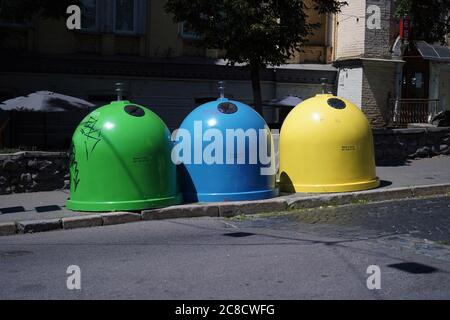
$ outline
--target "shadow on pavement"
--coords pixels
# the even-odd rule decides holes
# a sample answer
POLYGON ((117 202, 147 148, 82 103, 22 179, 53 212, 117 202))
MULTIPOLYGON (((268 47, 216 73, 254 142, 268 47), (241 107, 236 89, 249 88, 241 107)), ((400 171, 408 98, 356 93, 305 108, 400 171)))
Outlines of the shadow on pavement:
POLYGON ((404 262, 406 263, 389 264, 388 267, 400 270, 408 273, 417 274, 428 274, 433 273, 439 271, 438 269, 430 266, 418 263, 412 262, 404 262))
POLYGON ((380 184, 379 188, 387 187, 388 186, 392 185, 392 182, 390 181, 384 180, 380 180, 380 184))
POLYGON ((35 209, 38 213, 47 212, 59 211, 63 209, 60 206, 56 205, 49 205, 47 206, 43 206, 35 207, 35 209))
POLYGON ((3 214, 9 214, 21 212, 25 212, 26 211, 24 207, 22 206, 14 206, 16 207, 12 207, 0 208, 0 213, 3 214))

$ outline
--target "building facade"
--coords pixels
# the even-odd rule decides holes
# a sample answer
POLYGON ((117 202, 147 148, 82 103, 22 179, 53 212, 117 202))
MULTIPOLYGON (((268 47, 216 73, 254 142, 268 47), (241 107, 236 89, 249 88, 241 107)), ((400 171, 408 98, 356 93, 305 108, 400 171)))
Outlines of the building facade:
POLYGON ((383 127, 387 125, 389 120, 389 99, 399 97, 399 87, 401 83, 401 72, 404 62, 399 58, 392 56, 391 49, 398 34, 398 30, 393 18, 393 1, 387 0, 356 0, 349 2, 348 6, 344 7, 341 13, 336 16, 336 54, 334 64, 338 69, 338 74, 337 94, 353 101, 361 108, 368 118, 373 127, 383 127), (374 21, 369 21, 374 14, 374 21))
MULTIPOLYGON (((164 10, 165 0, 83 0, 85 7, 82 13, 82 31, 68 31, 65 20, 35 19, 29 22, 17 21, 0 16, 0 29, 8 36, 1 40, 0 101, 40 90, 49 90, 79 97, 101 106, 114 98, 115 82, 124 82, 125 98, 150 107, 162 117, 171 128, 176 128, 184 117, 196 106, 217 97, 217 82, 225 79, 227 96, 249 103, 253 100, 249 71, 245 67, 229 66, 222 58, 223 52, 195 47, 196 36, 182 24, 176 24, 164 10)), ((321 25, 310 37, 302 52, 296 52, 287 65, 264 70, 261 75, 263 100, 277 99, 290 94, 306 99, 321 91, 323 81, 329 85, 330 90, 352 101, 362 109, 374 128, 391 126, 404 102, 410 108, 416 108, 407 99, 423 99, 421 107, 425 113, 432 109, 450 110, 450 54, 447 47, 420 42, 406 50, 399 39, 398 21, 394 18, 395 0, 351 0, 338 15, 327 16, 311 11, 308 19, 321 25)), ((272 109, 265 108, 265 117, 270 123, 275 117, 272 109)))
MULTIPOLYGON (((253 100, 249 72, 245 67, 227 66, 219 51, 199 49, 194 45, 195 37, 183 24, 174 24, 171 17, 163 11, 166 0, 83 0, 85 7, 82 13, 82 31, 68 31, 65 19, 58 20, 38 19, 27 23, 1 20, 2 29, 7 30, 9 36, 3 42, 0 82, 0 101, 40 90, 49 90, 79 97, 100 105, 114 99, 115 82, 124 82, 125 98, 150 107, 162 117, 172 129, 177 127, 185 116, 197 105, 217 97, 217 81, 225 79, 227 96, 249 103, 253 100)), ((307 98, 321 91, 321 83, 325 82, 334 87, 337 69, 330 65, 333 52, 332 38, 333 20, 312 11, 309 18, 313 22, 321 22, 321 28, 311 37, 304 51, 296 53, 288 65, 277 68, 268 68, 261 73, 263 100, 279 98, 289 94, 307 98)), ((270 122, 271 110, 265 110, 265 114, 270 122)))
POLYGON ((428 44, 423 41, 414 41, 408 45, 399 38, 399 28, 398 19, 394 18, 395 0, 355 0, 349 2, 335 18, 334 49, 335 47, 334 64, 338 69, 337 93, 358 105, 367 116, 372 126, 378 128, 400 125, 405 125, 409 122, 426 122, 431 120, 432 116, 441 110, 450 110, 449 94, 450 90, 450 51, 447 46, 436 44, 428 44))

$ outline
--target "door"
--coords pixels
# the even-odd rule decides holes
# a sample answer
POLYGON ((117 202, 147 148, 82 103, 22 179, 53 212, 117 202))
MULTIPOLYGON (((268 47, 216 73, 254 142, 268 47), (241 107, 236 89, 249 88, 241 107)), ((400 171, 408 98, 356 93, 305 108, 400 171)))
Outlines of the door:
POLYGON ((439 81, 439 95, 440 105, 443 110, 450 110, 450 69, 441 69, 441 71, 439 81))

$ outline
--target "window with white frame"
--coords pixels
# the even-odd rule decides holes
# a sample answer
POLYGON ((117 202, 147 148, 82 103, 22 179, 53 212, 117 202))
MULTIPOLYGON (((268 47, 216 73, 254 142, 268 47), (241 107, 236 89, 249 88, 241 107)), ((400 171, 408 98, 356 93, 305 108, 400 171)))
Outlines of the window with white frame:
POLYGON ((180 34, 182 38, 187 39, 198 39, 199 37, 199 36, 196 32, 192 30, 186 22, 182 22, 180 25, 180 34))
POLYGON ((98 1, 96 0, 81 0, 81 24, 82 30, 89 31, 97 31, 98 29, 98 11, 99 13, 98 6, 98 1))
POLYGON ((114 31, 117 33, 137 33, 137 0, 115 0, 114 11, 114 31))

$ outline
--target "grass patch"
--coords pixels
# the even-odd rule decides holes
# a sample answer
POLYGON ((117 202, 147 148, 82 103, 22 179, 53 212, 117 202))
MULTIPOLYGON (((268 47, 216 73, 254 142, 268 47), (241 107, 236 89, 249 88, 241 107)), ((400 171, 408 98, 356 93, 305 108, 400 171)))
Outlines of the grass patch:
POLYGON ((226 217, 225 220, 230 221, 244 221, 249 220, 250 216, 249 215, 241 214, 239 215, 238 215, 230 217, 226 217))
POLYGON ((0 148, 0 154, 11 154, 16 153, 22 151, 19 149, 14 149, 4 148, 0 148))
POLYGON ((366 199, 359 199, 357 200, 352 200, 350 203, 350 204, 355 205, 364 205, 372 202, 366 199))
POLYGON ((226 220, 239 222, 240 221, 245 221, 253 219, 257 219, 270 218, 282 216, 287 215, 289 215, 293 213, 293 211, 284 211, 280 212, 268 212, 253 214, 242 214, 227 218, 226 219, 226 220))
POLYGON ((440 240, 438 241, 434 241, 438 244, 443 245, 450 245, 450 240, 440 240))

